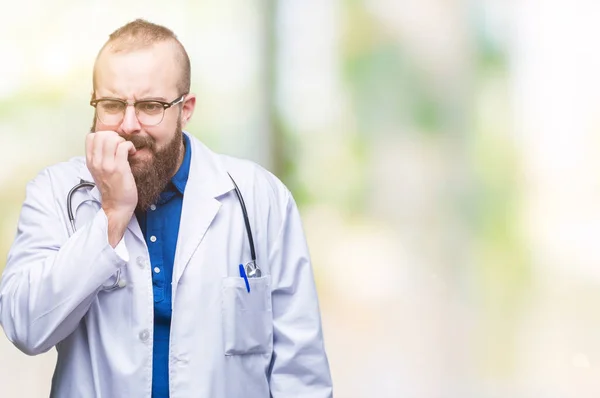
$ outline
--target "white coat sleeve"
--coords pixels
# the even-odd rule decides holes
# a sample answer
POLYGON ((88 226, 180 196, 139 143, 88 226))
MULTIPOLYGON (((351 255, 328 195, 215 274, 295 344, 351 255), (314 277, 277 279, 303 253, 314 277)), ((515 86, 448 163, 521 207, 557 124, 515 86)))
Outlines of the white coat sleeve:
MULTIPOLYGON (((67 239, 64 220, 60 217, 48 170, 44 171, 27 185, 25 202, 22 207, 15 240, 9 252, 6 266, 0 284, 0 322, 8 338, 15 346, 28 355, 36 355, 47 351, 73 332, 89 308, 102 286, 125 262, 108 243, 108 219, 101 209, 91 221, 67 239)), ((64 198, 57 203, 65 203, 64 198)))
POLYGON ((328 361, 324 345, 319 304, 310 257, 299 213, 293 198, 288 190, 282 227, 270 252, 269 259, 273 283, 272 304, 274 329, 273 340, 273 353, 270 371, 270 389, 272 398, 298 397, 315 398, 332 398, 332 383, 328 361))

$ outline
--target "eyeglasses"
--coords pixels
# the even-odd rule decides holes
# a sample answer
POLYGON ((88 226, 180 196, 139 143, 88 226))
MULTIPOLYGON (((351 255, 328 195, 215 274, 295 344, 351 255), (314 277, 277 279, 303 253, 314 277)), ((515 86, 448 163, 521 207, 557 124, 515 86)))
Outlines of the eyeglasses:
POLYGON ((99 121, 105 125, 114 126, 120 125, 124 119, 126 108, 130 105, 134 106, 135 112, 138 119, 141 124, 147 126, 154 126, 160 124, 164 118, 165 110, 182 102, 187 94, 187 92, 171 102, 167 102, 156 100, 142 100, 131 103, 121 99, 115 98, 106 98, 94 99, 90 101, 90 105, 96 109, 96 115, 99 121))

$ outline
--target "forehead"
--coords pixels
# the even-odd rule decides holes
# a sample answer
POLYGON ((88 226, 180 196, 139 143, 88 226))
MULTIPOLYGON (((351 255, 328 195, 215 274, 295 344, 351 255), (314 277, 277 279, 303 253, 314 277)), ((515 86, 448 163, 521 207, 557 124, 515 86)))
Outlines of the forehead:
POLYGON ((95 72, 95 89, 97 97, 112 96, 121 98, 134 99, 148 97, 172 97, 178 95, 177 86, 181 72, 174 46, 167 42, 162 42, 145 47, 130 50, 126 49, 115 52, 109 47, 105 48, 98 59, 95 72))

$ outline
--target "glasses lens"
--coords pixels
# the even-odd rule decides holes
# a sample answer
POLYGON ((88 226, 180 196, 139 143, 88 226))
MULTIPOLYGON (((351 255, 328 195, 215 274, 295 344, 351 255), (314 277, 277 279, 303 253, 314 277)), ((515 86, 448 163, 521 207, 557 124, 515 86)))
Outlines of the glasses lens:
MULTIPOLYGON (((96 111, 98 119, 104 124, 112 126, 118 125, 122 123, 125 113, 127 105, 126 103, 120 101, 108 99, 102 99, 97 102, 96 111)), ((164 116, 165 108, 161 102, 151 101, 143 101, 137 103, 135 106, 135 113, 140 123, 147 126, 155 126, 162 122, 164 116)))
POLYGON ((97 107, 96 106, 98 117, 102 123, 109 125, 115 125, 120 123, 123 117, 126 105, 121 102, 112 100, 103 100, 98 102, 97 107))
POLYGON ((160 102, 148 101, 143 102, 138 102, 136 105, 136 113, 141 124, 149 126, 157 125, 162 121, 164 114, 165 108, 160 102))

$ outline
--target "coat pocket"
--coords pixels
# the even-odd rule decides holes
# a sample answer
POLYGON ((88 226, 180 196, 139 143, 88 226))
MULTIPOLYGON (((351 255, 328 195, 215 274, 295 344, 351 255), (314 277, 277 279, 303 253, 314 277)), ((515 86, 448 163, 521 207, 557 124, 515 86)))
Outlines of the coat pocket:
POLYGON ((266 354, 272 350, 272 339, 273 333, 270 276, 258 278, 249 278, 250 292, 248 292, 243 277, 224 277, 222 283, 222 314, 224 349, 225 355, 266 354))

